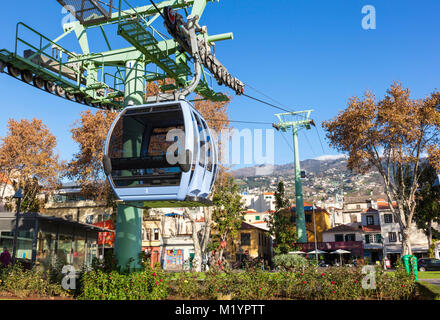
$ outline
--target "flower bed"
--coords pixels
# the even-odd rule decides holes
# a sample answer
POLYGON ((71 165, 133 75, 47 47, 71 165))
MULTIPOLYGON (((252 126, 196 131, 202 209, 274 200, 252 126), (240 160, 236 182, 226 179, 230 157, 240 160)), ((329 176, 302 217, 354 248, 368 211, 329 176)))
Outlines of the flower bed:
POLYGON ((403 300, 416 298, 416 285, 414 280, 401 270, 394 273, 385 272, 379 268, 376 270, 375 289, 362 289, 362 281, 365 276, 360 268, 327 268, 325 272, 315 268, 308 268, 303 271, 270 273, 257 270, 239 273, 222 274, 208 273, 204 279, 199 279, 192 275, 182 275, 171 287, 171 292, 174 297, 185 299, 222 299, 226 298, 242 300, 292 299, 299 300, 327 300, 332 299, 339 300, 382 299, 403 300))
POLYGON ((115 271, 109 273, 98 269, 84 274, 81 279, 81 292, 77 299, 86 300, 152 300, 165 299, 168 295, 168 279, 162 271, 158 270, 147 270, 140 272, 136 272, 129 274, 120 274, 115 271))
POLYGON ((41 299, 51 297, 55 297, 64 298, 69 294, 63 290, 60 283, 54 283, 50 278, 49 274, 35 269, 27 270, 18 264, 15 265, 8 268, 1 269, 0 276, 0 295, 7 297, 18 298, 27 298, 32 297, 32 299, 41 299))
POLYGON ((130 274, 120 274, 114 271, 108 273, 101 270, 95 270, 87 273, 82 276, 79 299, 92 300, 145 300, 168 299, 215 300, 220 299, 249 300, 291 299, 298 300, 405 300, 417 298, 416 285, 414 279, 408 276, 402 268, 396 272, 385 272, 379 268, 376 268, 374 289, 364 289, 362 284, 365 276, 360 268, 339 267, 322 269, 308 266, 304 271, 278 272, 265 272, 258 269, 241 272, 221 273, 216 272, 200 273, 165 273, 159 269, 155 270, 148 269, 144 271, 130 274))

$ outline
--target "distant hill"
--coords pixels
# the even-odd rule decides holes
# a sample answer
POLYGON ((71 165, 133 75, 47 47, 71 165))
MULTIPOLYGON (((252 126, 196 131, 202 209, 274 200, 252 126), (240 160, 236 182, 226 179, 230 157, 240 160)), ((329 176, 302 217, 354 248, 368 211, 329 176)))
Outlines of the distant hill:
MULTIPOLYGON (((364 175, 354 173, 347 169, 347 161, 345 157, 325 156, 317 159, 309 159, 300 162, 301 170, 306 171, 306 178, 302 180, 305 198, 323 199, 335 196, 335 193, 343 193, 348 196, 359 196, 371 194, 383 194, 383 181, 378 172, 374 171, 368 173, 364 175)), ((294 188, 294 162, 289 164, 266 166, 258 166, 243 168, 231 171, 232 175, 236 178, 242 190, 252 191, 254 189, 259 189, 269 191, 274 191, 279 181, 283 180, 290 196, 293 196, 294 188)))

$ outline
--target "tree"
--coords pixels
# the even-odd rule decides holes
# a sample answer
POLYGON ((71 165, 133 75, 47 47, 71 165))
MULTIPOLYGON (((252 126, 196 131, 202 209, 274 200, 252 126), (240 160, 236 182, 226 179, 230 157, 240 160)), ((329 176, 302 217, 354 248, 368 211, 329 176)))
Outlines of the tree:
POLYGON ((73 159, 69 164, 66 172, 66 176, 79 182, 83 195, 101 200, 106 200, 111 204, 114 199, 114 195, 104 173, 102 160, 104 155, 104 147, 107 135, 111 125, 118 114, 114 112, 99 110, 94 114, 89 110, 80 113, 80 119, 75 122, 71 131, 74 141, 78 143, 79 147, 79 152, 75 154, 73 159))
POLYGON ((34 118, 30 121, 24 119, 18 122, 12 119, 8 120, 8 130, 7 135, 0 140, 0 168, 2 173, 8 180, 12 180, 15 191, 22 187, 23 191, 22 210, 26 211, 30 210, 35 211, 39 211, 41 204, 37 197, 42 189, 49 193, 55 189, 59 184, 58 179, 63 166, 55 152, 57 144, 56 138, 40 120, 34 118))
POLYGON ((213 220, 214 224, 212 229, 216 231, 214 238, 218 248, 220 248, 218 261, 222 261, 226 243, 230 240, 235 239, 243 221, 243 212, 246 208, 242 201, 242 197, 239 192, 239 188, 232 177, 228 176, 224 181, 224 182, 217 187, 213 195, 214 210, 213 211, 213 220))
POLYGON ((428 154, 430 161, 437 166, 436 155, 440 154, 439 145, 440 114, 438 107, 440 100, 440 93, 435 92, 425 99, 417 100, 410 99, 410 89, 404 89, 401 84, 394 83, 382 100, 376 103, 374 94, 367 92, 362 100, 355 97, 349 98, 348 107, 332 120, 323 122, 331 146, 338 150, 349 154, 348 163, 348 168, 359 173, 364 173, 375 167, 384 179, 384 187, 389 203, 395 202, 397 206, 390 206, 393 216, 400 226, 402 234, 402 254, 411 254, 410 232, 416 207, 416 194, 419 184, 421 172, 421 162, 424 155, 428 154), (408 176, 412 177, 411 183, 407 184, 404 179, 408 176))
POLYGON ((275 193, 276 207, 276 211, 270 218, 269 223, 268 221, 269 232, 275 239, 275 243, 276 245, 274 249, 275 254, 287 254, 293 247, 292 243, 296 242, 296 226, 293 222, 291 213, 289 207, 289 201, 285 195, 285 191, 284 182, 280 181, 278 184, 277 189, 275 193))
POLYGON ((433 231, 432 226, 433 222, 440 223, 440 187, 432 187, 436 179, 436 170, 430 165, 426 163, 422 167, 418 191, 416 193, 416 208, 414 216, 414 220, 418 228, 423 229, 428 239, 428 246, 431 247, 433 240, 433 231))

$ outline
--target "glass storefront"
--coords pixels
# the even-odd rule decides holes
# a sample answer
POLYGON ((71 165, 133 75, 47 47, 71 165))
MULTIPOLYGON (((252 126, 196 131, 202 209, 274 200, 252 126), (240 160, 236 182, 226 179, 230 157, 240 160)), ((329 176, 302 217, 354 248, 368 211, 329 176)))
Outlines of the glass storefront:
POLYGON ((36 264, 46 270, 50 267, 49 266, 55 262, 55 246, 56 238, 55 234, 40 231, 38 234, 37 245, 37 249, 36 264))
POLYGON ((80 270, 83 268, 85 261, 85 251, 86 253, 85 246, 86 242, 85 239, 81 239, 77 237, 76 237, 73 243, 73 266, 74 266, 76 270, 80 270))
POLYGON ((59 235, 58 242, 57 258, 58 262, 64 265, 71 265, 73 262, 73 257, 72 240, 73 242, 72 236, 64 235, 59 235))
POLYGON ((6 247, 12 256, 13 246, 13 233, 11 232, 3 231, 1 232, 0 233, 0 252, 3 252, 3 248, 6 247))
MULTIPOLYGON (((25 231, 19 231, 17 237, 17 258, 24 260, 32 260, 32 250, 33 232, 25 231)), ((12 256, 13 250, 14 233, 7 231, 2 231, 0 234, 0 240, 1 252, 3 252, 3 247, 7 247, 12 256)))
MULTIPOLYGON (((63 219, 43 216, 36 214, 29 214, 29 216, 19 220, 17 239, 17 258, 30 267, 34 264, 39 268, 46 270, 52 265, 56 263, 63 265, 72 265, 79 272, 84 266, 91 267, 93 258, 98 257, 99 250, 98 243, 98 236, 100 229, 96 227, 75 222, 69 222, 63 219)), ((14 234, 15 219, 14 214, 10 213, 0 216, 0 253, 3 252, 3 248, 7 247, 12 257, 13 254, 14 234)))

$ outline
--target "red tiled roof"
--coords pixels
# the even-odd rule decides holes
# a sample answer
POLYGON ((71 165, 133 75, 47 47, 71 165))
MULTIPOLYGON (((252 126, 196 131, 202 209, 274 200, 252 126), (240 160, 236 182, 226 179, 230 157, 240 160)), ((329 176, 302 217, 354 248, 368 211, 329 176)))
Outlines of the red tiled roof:
MULTIPOLYGON (((380 201, 380 203, 378 200, 377 205, 378 203, 378 208, 381 209, 389 209, 390 207, 388 202, 384 201, 380 201)), ((397 208, 397 204, 394 200, 392 204, 394 208, 397 208)))
POLYGON ((362 226, 362 230, 365 232, 374 232, 381 231, 381 227, 378 225, 372 225, 368 226, 362 226))
POLYGON ((361 212, 364 213, 378 213, 378 210, 374 209, 370 207, 370 208, 365 209, 361 212))

